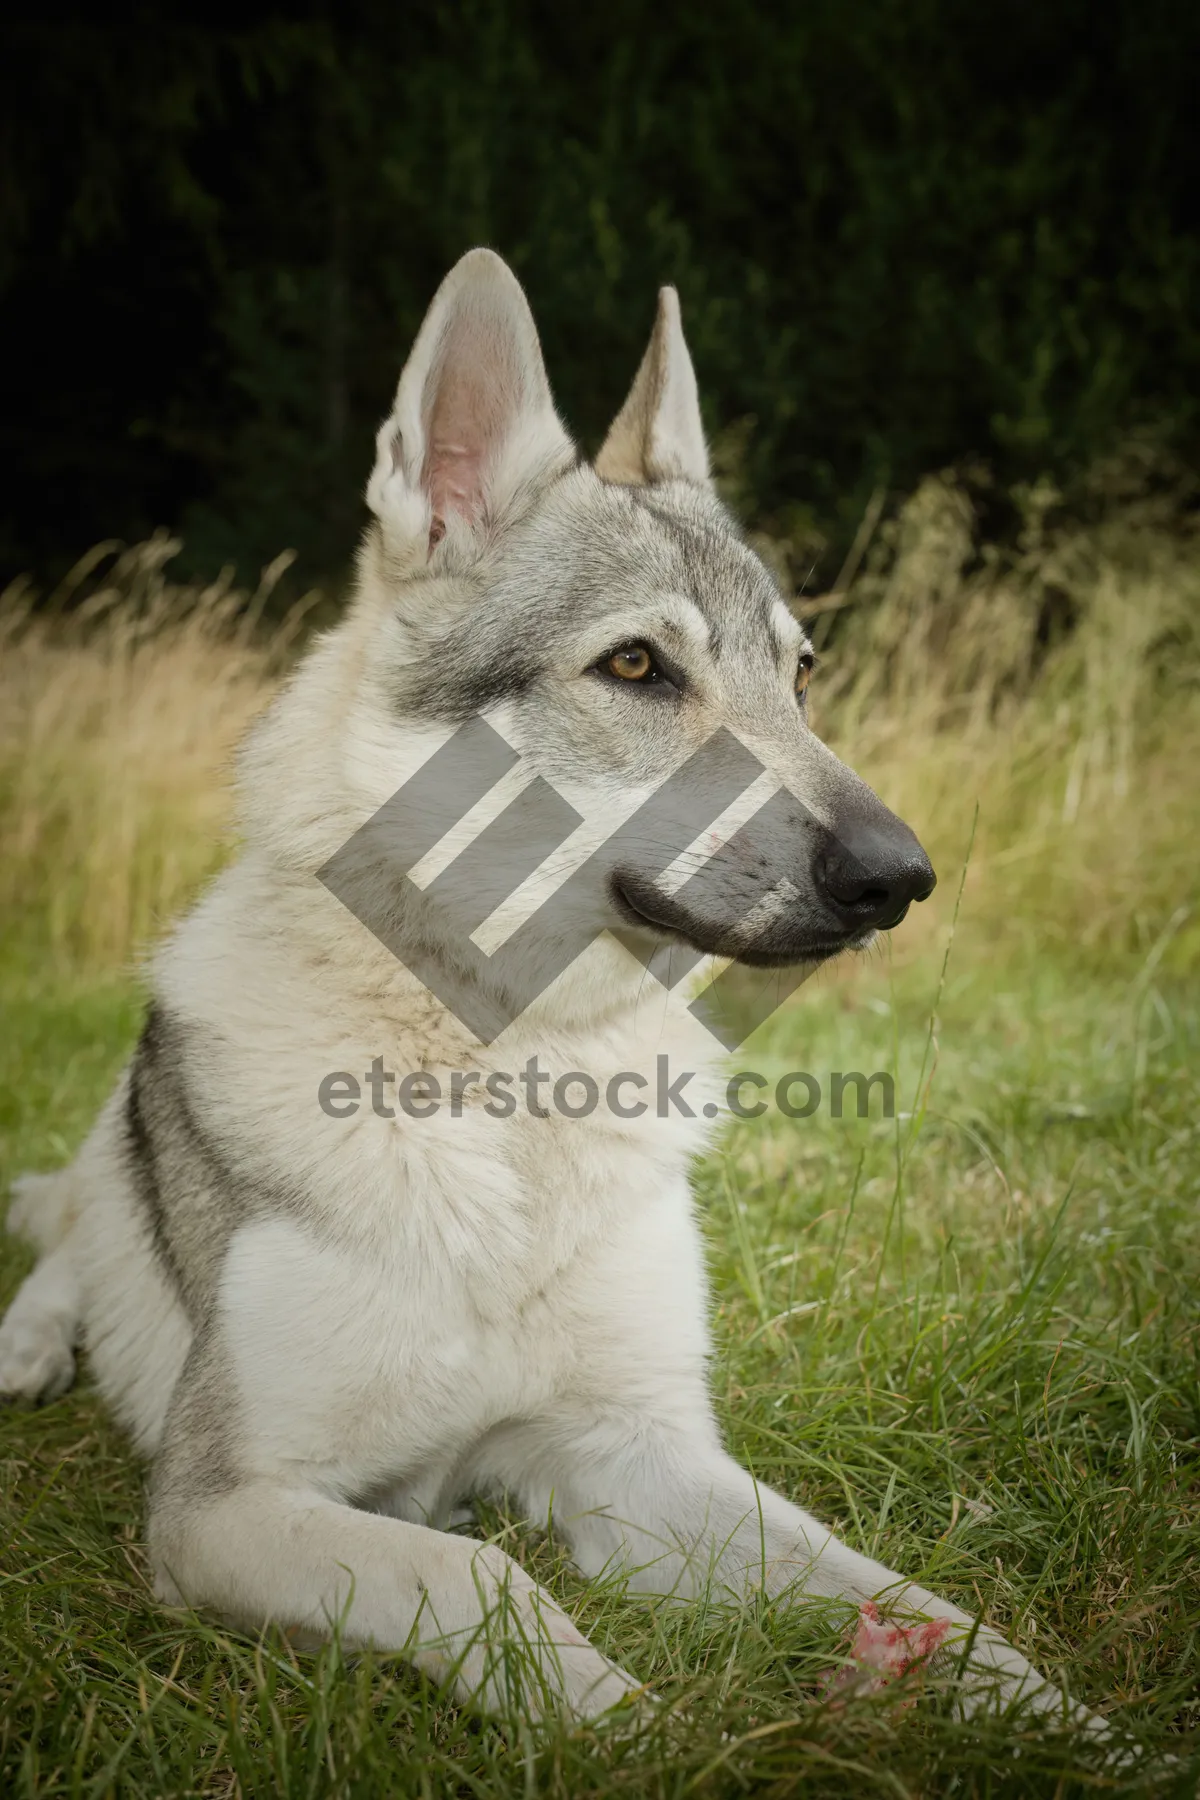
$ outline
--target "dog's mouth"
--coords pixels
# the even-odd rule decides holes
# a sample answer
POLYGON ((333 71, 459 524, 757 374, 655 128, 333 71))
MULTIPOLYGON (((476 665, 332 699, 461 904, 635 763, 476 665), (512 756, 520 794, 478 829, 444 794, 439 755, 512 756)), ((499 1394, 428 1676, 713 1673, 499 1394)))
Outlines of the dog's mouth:
POLYGON ((824 962, 848 950, 864 949, 873 941, 876 927, 844 933, 823 933, 796 929, 749 942, 737 936, 736 927, 703 924, 652 885, 627 872, 612 875, 610 889, 615 906, 627 926, 653 933, 657 938, 682 943, 704 955, 728 957, 751 967, 775 968, 824 962))

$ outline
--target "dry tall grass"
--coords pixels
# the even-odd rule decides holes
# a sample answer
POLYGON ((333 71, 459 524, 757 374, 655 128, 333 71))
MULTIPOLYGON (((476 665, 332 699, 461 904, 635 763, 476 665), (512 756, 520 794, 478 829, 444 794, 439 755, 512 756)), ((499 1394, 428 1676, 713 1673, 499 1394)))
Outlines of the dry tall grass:
POLYGON ((59 955, 88 969, 123 965, 187 903, 228 852, 230 753, 252 718, 264 707, 296 642, 304 606, 268 631, 260 620, 286 558, 267 569, 256 595, 238 592, 226 578, 209 585, 172 582, 166 568, 180 546, 164 534, 117 555, 99 581, 88 580, 113 547, 98 546, 46 609, 35 610, 23 583, 0 596, 0 917, 10 929, 30 928, 59 955), (70 605, 80 589, 87 589, 82 605, 70 605))
MULTIPOLYGON (((1188 909, 1194 889, 1195 771, 1200 765, 1200 575, 1186 506, 1108 473, 1112 491, 1093 525, 1052 526, 1054 496, 1044 487, 1020 496, 1025 525, 1017 552, 1003 556, 981 544, 969 494, 951 477, 930 478, 881 532, 848 590, 806 606, 828 651, 814 694, 818 726, 919 830, 944 873, 962 856, 977 801, 978 827, 969 878, 972 906, 1000 938, 1012 932, 1104 953, 1171 940, 1174 958, 1200 953, 1200 929, 1188 909), (1047 619, 1069 620, 1056 642, 1045 643, 1047 619)), ((112 558, 101 546, 53 606, 35 610, 25 586, 0 596, 0 921, 87 970, 125 965, 192 896, 228 850, 228 764, 234 743, 269 697, 300 636, 303 607, 268 629, 262 617, 281 563, 267 571, 257 594, 172 581, 167 568, 178 545, 163 535, 112 558)))
MULTIPOLYGON (((919 828, 944 875, 963 853, 976 803, 979 815, 967 885, 971 909, 1000 939, 1018 935, 1074 952, 1148 951, 1170 938, 1174 959, 1200 954, 1194 846, 1200 743, 1200 568, 1195 517, 1176 489, 1148 494, 1123 463, 1097 473, 1097 523, 1051 522, 1057 497, 1047 485, 1017 495, 1025 518, 1017 549, 1005 555, 980 540, 974 510, 964 487, 945 475, 924 482, 886 532, 873 561, 845 597, 854 613, 836 637, 816 691, 819 729, 919 828)), ((820 635, 824 618, 818 601, 813 629, 820 635)))

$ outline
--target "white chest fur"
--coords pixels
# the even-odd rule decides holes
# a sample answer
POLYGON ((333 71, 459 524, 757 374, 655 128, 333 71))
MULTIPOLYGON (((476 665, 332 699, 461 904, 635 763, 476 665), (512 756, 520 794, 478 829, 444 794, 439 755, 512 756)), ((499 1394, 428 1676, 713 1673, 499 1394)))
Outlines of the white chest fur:
POLYGON ((700 1373, 705 1351, 704 1269, 683 1172, 647 1157, 644 1144, 573 1121, 459 1119, 425 1140, 365 1120, 354 1148, 355 1174, 337 1216, 276 1218, 243 1226, 230 1243, 221 1285, 220 1324, 241 1404, 240 1434, 267 1468, 279 1454, 312 1456, 310 1474, 367 1493, 398 1482, 438 1490, 490 1430, 562 1403, 603 1405, 614 1368, 644 1342, 649 1319, 661 1330, 668 1361, 700 1373), (350 1194, 369 1202, 355 1212, 350 1194))

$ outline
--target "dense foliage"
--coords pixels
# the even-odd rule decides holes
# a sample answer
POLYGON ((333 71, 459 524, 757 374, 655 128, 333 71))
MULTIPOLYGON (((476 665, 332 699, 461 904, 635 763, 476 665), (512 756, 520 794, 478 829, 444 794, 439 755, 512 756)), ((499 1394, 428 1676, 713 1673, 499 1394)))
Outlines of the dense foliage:
POLYGON ((978 456, 1008 478, 1081 467, 1130 426, 1147 422, 1185 442, 1194 428, 1200 345, 1195 298, 1200 236, 1193 166, 1200 12, 1179 0, 973 5, 964 0, 709 1, 688 7, 634 0, 565 8, 545 0, 346 0, 281 8, 249 0, 242 6, 110 7, 103 24, 78 4, 3 25, 0 46, 0 328, 2 332, 0 565, 51 571, 98 538, 180 527, 200 569, 231 559, 246 573, 293 543, 308 573, 337 572, 354 541, 371 435, 428 296, 451 260, 472 242, 490 242, 514 263, 533 297, 560 403, 586 443, 594 444, 633 373, 661 280, 679 284, 708 413, 751 509, 825 550, 829 573, 875 487, 903 488, 945 462, 978 456))

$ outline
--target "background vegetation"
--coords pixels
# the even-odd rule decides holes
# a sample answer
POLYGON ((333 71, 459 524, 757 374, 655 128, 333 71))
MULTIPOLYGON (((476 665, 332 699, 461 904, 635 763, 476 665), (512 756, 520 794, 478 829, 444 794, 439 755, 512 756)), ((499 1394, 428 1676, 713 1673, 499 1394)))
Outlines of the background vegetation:
POLYGON ((876 487, 902 497, 930 470, 976 458, 995 474, 993 536, 1014 523, 1000 496, 1048 470, 1065 489, 1132 427, 1152 426, 1174 446, 1194 446, 1200 378, 1200 211, 1195 96, 1200 80, 1200 11, 1180 0, 973 4, 968 0, 809 0, 793 6, 726 0, 685 7, 624 0, 594 9, 533 0, 315 0, 156 8, 126 0, 97 12, 68 3, 16 12, 0 28, 0 400, 0 580, 23 569, 56 576, 95 541, 178 529, 189 569, 211 578, 228 561, 248 584, 285 545, 299 551, 301 583, 339 574, 353 545, 372 437, 423 309, 447 266, 473 242, 492 243, 527 281, 565 414, 593 448, 632 378, 661 281, 679 284, 711 428, 736 431, 746 510, 796 541, 819 589, 831 580, 876 487))

